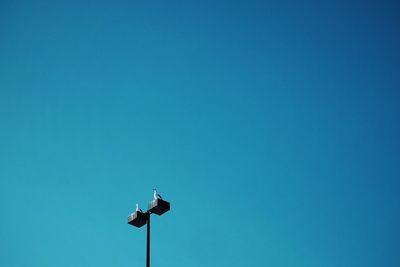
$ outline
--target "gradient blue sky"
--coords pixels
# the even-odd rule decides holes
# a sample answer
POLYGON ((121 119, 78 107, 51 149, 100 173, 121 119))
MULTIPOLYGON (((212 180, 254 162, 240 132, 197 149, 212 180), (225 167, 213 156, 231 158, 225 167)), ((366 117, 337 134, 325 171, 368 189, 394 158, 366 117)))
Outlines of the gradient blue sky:
POLYGON ((0 266, 58 267, 145 266, 145 229, 136 229, 126 224, 126 218, 138 201, 144 208, 151 197, 154 185, 173 206, 170 212, 152 221, 152 266, 196 267, 285 266, 308 267, 337 266, 400 266, 400 156, 400 104, 400 25, 399 21, 400 5, 392 1, 49 1, 18 1, 0 0, 0 266))

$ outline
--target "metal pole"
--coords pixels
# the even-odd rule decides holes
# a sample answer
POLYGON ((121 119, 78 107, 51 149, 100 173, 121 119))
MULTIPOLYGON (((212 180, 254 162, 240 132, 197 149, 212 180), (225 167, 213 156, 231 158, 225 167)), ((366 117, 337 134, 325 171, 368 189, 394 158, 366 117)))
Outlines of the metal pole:
POLYGON ((147 212, 147 239, 146 256, 146 267, 150 267, 150 212, 147 212))

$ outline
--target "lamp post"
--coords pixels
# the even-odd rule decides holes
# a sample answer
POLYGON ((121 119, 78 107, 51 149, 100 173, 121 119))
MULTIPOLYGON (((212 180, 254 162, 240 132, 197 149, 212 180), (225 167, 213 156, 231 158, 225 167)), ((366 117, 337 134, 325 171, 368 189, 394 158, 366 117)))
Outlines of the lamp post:
POLYGON ((145 213, 140 210, 136 210, 135 212, 128 216, 128 223, 134 226, 139 228, 146 224, 147 224, 147 228, 146 249, 146 267, 150 267, 150 220, 151 214, 161 215, 166 212, 170 210, 170 203, 156 196, 158 194, 154 193, 155 197, 148 205, 148 209, 145 213))

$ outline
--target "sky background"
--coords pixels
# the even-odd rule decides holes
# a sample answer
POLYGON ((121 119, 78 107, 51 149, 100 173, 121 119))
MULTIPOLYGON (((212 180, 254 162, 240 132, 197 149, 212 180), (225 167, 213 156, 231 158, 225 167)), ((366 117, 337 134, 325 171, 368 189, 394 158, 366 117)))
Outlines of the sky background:
POLYGON ((60 267, 145 266, 145 228, 137 229, 127 224, 127 215, 133 211, 138 201, 145 210, 154 186, 164 198, 171 202, 171 211, 160 217, 152 217, 152 266, 203 267, 275 266, 279 267, 400 266, 400 141, 400 26, 400 5, 393 1, 115 1, 22 1, 0 0, 0 267, 60 267))

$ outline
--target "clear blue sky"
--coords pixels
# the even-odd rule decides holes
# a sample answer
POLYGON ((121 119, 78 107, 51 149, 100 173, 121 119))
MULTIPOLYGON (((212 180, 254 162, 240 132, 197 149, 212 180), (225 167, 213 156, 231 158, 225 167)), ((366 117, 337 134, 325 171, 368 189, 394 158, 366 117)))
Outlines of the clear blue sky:
POLYGON ((201 267, 275 266, 280 267, 400 266, 400 141, 400 38, 399 5, 394 1, 87 1, 21 1, 1 0, 0 5, 0 267, 66 267, 145 266, 145 229, 136 229, 126 224, 126 218, 138 202, 145 208, 155 186, 172 205, 170 212, 152 221, 152 266, 201 267))

